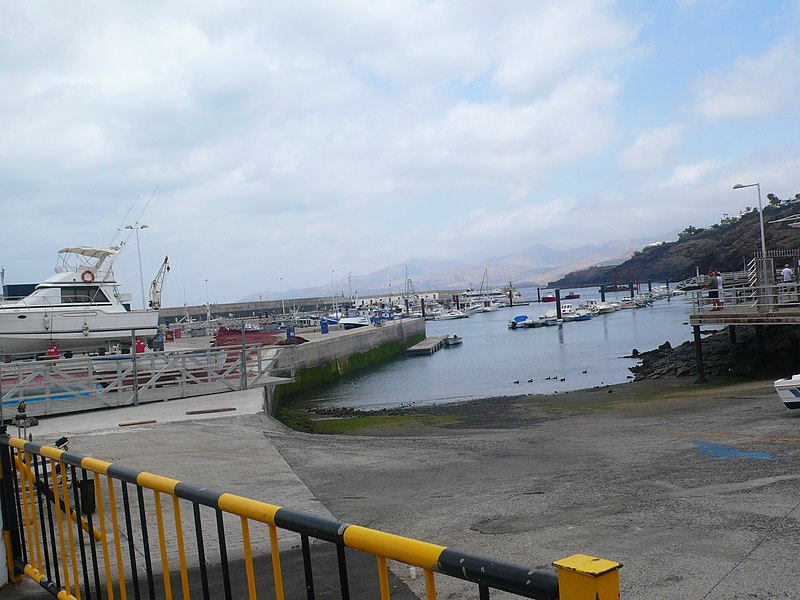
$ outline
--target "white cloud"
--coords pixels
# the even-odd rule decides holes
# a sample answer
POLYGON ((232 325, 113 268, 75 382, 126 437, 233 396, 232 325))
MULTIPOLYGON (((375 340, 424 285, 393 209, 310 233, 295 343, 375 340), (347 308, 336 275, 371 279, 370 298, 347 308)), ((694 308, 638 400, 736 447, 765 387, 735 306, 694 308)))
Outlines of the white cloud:
POLYGON ((694 164, 682 165, 675 167, 671 176, 663 185, 664 189, 685 187, 696 184, 709 174, 715 171, 719 166, 717 162, 713 160, 706 160, 694 164))
POLYGON ((761 117, 784 113, 797 115, 800 92, 800 48, 795 40, 786 38, 777 42, 765 53, 756 57, 740 56, 726 70, 718 69, 701 76, 694 84, 696 95, 696 109, 701 117, 711 120, 740 119, 751 117, 761 117))
POLYGON ((660 167, 663 163, 667 153, 681 143, 685 134, 685 127, 680 124, 672 124, 661 127, 650 129, 641 133, 634 139, 633 143, 623 150, 619 157, 619 164, 625 169, 631 171, 641 171, 660 167))
MULTIPOLYGON (((285 289, 327 281, 330 270, 368 272, 409 255, 477 259, 532 243, 601 242, 645 224, 661 232, 667 224, 659 212, 616 199, 653 195, 661 202, 670 192, 646 177, 669 160, 682 163, 666 186, 702 185, 715 175, 702 170, 731 159, 709 146, 701 157, 673 155, 707 133, 702 123, 680 127, 685 118, 628 98, 637 81, 641 46, 662 52, 650 30, 660 24, 608 0, 574 0, 554 3, 402 0, 390 3, 298 1, 293 3, 225 2, 65 5, 35 1, 3 3, 0 15, 0 201, 16 209, 5 211, 3 232, 14 280, 32 281, 45 275, 52 256, 35 263, 30 257, 45 250, 30 232, 52 244, 51 252, 70 244, 108 242, 134 197, 160 188, 143 221, 151 227, 142 235, 142 259, 155 270, 166 253, 174 262, 171 281, 186 281, 190 301, 204 301, 203 280, 208 277, 212 299, 237 298, 258 289, 276 288, 282 275, 285 289), (613 155, 634 105, 640 134, 616 161, 613 155)), ((798 69, 779 75, 779 64, 795 65, 795 47, 786 42, 760 58, 735 62, 736 82, 766 69, 775 88, 795 89, 798 69)), ((732 79, 716 71, 698 81, 699 96, 711 103, 724 101, 707 92, 732 79)), ((123 254, 119 274, 135 292, 136 261, 123 254)), ((183 302, 181 286, 167 284, 167 303, 183 302)), ((798 155, 787 126, 785 156, 798 155)), ((786 91, 780 89, 778 106, 786 107, 786 91)), ((747 95, 733 85, 726 96, 747 95)))

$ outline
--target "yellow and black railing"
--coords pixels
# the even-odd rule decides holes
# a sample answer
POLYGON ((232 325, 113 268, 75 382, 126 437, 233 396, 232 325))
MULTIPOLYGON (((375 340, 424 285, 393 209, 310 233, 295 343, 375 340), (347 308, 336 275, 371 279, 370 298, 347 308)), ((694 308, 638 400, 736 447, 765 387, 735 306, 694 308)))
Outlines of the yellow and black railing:
POLYGON ((427 600, 436 599, 436 573, 474 584, 480 600, 489 599, 490 590, 502 590, 521 597, 548 599, 561 599, 619 599, 618 563, 578 554, 554 563, 558 572, 529 568, 234 495, 15 438, 0 432, 0 498, 2 506, 3 534, 11 580, 18 582, 23 572, 58 599, 142 598, 241 597, 257 598, 260 588, 262 596, 282 600, 288 594, 316 598, 315 584, 324 576, 326 589, 336 588, 342 599, 350 599, 353 583, 363 586, 361 574, 354 581, 348 570, 349 550, 373 555, 377 561, 377 580, 371 583, 370 597, 390 598, 389 560, 422 569, 427 600), (299 535, 302 575, 283 572, 278 530, 299 535), (311 540, 331 543, 335 552, 335 573, 314 574, 311 540), (287 589, 288 574, 300 591, 287 589), (254 549, 265 558, 259 563, 254 556, 254 549), (188 504, 191 516, 181 513, 188 504))

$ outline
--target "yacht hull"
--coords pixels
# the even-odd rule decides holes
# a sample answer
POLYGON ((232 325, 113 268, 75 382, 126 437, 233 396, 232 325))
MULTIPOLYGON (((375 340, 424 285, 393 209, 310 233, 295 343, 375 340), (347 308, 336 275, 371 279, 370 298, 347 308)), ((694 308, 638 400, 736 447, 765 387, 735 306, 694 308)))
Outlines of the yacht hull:
POLYGON ((103 307, 92 306, 85 309, 52 310, 28 308, 24 310, 5 309, 0 312, 0 355, 5 356, 45 353, 50 345, 56 345, 59 351, 88 351, 104 348, 116 342, 130 343, 134 331, 137 338, 151 338, 158 333, 158 311, 103 312, 103 307))

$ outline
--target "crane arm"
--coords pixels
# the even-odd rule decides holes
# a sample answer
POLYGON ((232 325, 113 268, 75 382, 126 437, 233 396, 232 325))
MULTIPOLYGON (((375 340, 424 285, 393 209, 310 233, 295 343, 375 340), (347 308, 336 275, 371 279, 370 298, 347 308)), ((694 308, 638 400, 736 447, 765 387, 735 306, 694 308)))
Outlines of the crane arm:
POLYGON ((150 293, 150 307, 157 310, 161 307, 161 294, 165 278, 170 269, 167 256, 165 258, 160 268, 151 284, 150 293))

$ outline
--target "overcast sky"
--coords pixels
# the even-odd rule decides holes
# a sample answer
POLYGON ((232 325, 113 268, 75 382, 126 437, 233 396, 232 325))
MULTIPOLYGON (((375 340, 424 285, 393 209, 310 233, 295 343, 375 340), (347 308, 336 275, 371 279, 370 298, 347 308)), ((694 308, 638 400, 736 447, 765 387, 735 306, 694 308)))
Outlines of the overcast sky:
MULTIPOLYGON (((540 243, 560 249, 628 237, 657 237, 688 225, 707 226, 758 202, 756 188, 732 191, 733 184, 761 182, 763 192, 786 198, 800 192, 800 2, 739 0, 636 2, 588 1, 336 1, 49 2, 7 0, 0 5, 0 179, 2 254, 7 283, 36 282, 51 274, 58 248, 73 245, 108 245, 124 224, 148 224, 139 237, 146 286, 167 254, 173 267, 165 286, 165 304, 204 303, 207 285, 211 302, 234 301, 254 291, 300 288, 365 273, 414 257, 478 261, 540 243)), ((134 236, 116 264, 117 277, 139 298, 139 273, 134 236)))

